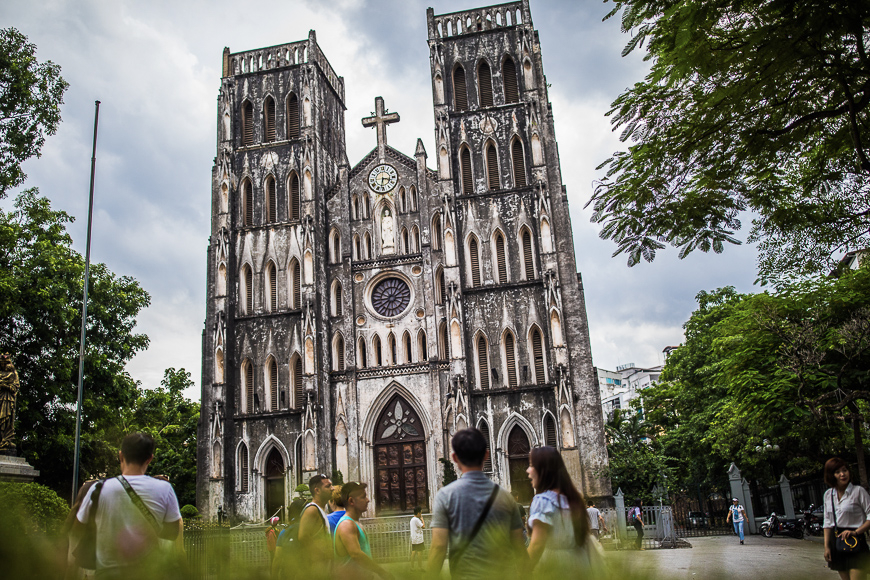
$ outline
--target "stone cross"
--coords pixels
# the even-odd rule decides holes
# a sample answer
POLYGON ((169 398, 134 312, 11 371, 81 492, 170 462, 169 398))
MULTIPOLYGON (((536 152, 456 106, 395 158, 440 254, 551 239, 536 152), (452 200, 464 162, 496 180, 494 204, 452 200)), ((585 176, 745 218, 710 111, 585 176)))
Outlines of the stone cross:
POLYGON ((373 115, 362 119, 362 126, 369 127, 375 126, 377 131, 378 154, 378 158, 381 163, 385 160, 385 148, 387 143, 386 126, 391 123, 399 122, 400 118, 398 113, 387 113, 384 104, 383 98, 379 96, 375 100, 375 111, 373 115))

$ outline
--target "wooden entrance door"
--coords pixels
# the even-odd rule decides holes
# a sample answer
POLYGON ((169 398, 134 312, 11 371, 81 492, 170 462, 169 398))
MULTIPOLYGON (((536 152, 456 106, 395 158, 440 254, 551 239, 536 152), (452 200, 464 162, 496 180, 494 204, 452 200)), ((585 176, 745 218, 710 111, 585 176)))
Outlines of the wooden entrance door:
POLYGON ((407 402, 397 394, 386 406, 376 424, 375 433, 374 456, 376 472, 376 514, 382 514, 411 512, 416 505, 420 505, 425 512, 428 508, 427 470, 425 440, 422 422, 407 402))
POLYGON ((272 449, 267 459, 266 470, 265 502, 266 510, 266 516, 271 517, 276 511, 281 510, 277 515, 284 521, 286 520, 283 508, 285 496, 285 476, 284 461, 277 449, 272 449))
POLYGON ((510 432, 508 438, 507 452, 509 467, 509 473, 512 492, 517 492, 521 503, 526 504, 531 502, 534 492, 530 480, 526 471, 529 465, 530 444, 526 433, 519 425, 515 425, 510 432))

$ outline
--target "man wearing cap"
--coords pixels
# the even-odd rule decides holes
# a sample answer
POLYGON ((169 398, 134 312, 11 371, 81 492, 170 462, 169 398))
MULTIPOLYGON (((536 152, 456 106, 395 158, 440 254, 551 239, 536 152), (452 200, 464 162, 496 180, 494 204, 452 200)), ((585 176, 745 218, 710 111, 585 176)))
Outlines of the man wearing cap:
POLYGON ((363 527, 359 522, 361 516, 367 509, 369 502, 366 491, 367 484, 357 482, 349 482, 342 485, 341 496, 346 512, 339 520, 336 526, 334 542, 335 574, 336 578, 353 580, 367 578, 373 573, 385 579, 393 578, 392 574, 374 562, 367 536, 363 527))
POLYGON ((729 512, 725 521, 732 521, 735 533, 735 534, 739 536, 740 545, 744 545, 744 525, 746 514, 744 507, 739 502, 738 498, 733 498, 732 505, 729 509, 729 512))
POLYGON ((307 555, 307 561, 305 565, 309 566, 310 575, 315 578, 328 576, 332 558, 331 539, 326 507, 332 496, 333 487, 329 478, 323 474, 319 474, 312 477, 309 481, 309 488, 312 494, 312 501, 304 507, 301 515, 298 536, 302 553, 307 555))

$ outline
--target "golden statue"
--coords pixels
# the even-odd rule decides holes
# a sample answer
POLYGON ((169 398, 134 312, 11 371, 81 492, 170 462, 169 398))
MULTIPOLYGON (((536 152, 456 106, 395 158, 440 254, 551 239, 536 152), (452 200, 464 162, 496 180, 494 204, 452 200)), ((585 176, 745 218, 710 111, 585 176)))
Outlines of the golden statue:
POLYGON ((9 354, 5 353, 0 356, 0 454, 14 455, 15 447, 13 440, 14 436, 15 406, 17 395, 20 388, 19 379, 9 354))

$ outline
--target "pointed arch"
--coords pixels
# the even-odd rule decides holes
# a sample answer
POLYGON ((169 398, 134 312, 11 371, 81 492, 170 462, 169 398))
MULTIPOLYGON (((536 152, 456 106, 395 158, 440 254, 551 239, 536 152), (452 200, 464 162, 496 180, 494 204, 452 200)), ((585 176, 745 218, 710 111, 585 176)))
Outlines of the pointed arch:
POLYGON ((478 331, 475 340, 475 352, 477 364, 477 384, 480 389, 490 389, 490 371, 488 347, 488 341, 485 335, 482 331, 478 331))
POLYGON ((438 265, 435 272, 435 300, 436 304, 444 304, 446 294, 445 293, 446 289, 444 269, 441 265, 438 265))
POLYGON ((275 102, 272 96, 267 96, 264 102, 263 112, 264 114, 264 133, 266 142, 272 142, 276 140, 276 127, 275 123, 276 119, 275 102))
POLYGON ((482 276, 479 257, 479 241, 475 234, 470 234, 467 241, 468 263, 469 270, 468 275, 472 283, 472 287, 479 287, 482 283, 482 276))
POLYGON ((309 169, 305 169, 303 176, 303 188, 304 198, 311 201, 313 192, 313 179, 311 171, 309 169))
POLYGON ((493 259, 495 265, 494 278, 494 282, 498 284, 504 284, 508 282, 508 272, 507 249, 506 238, 500 229, 496 229, 493 235, 492 242, 494 254, 493 259))
POLYGON ((352 255, 354 260, 361 260, 361 243, 360 238, 358 234, 354 234, 353 238, 352 251, 352 255))
POLYGON ((505 435, 505 443, 502 447, 505 451, 507 463, 507 471, 510 483, 511 491, 517 494, 521 502, 529 501, 534 493, 529 479, 526 473, 533 439, 535 439, 533 430, 529 430, 527 421, 514 423, 509 429, 503 429, 505 435))
POLYGON ((519 137, 515 137, 511 143, 511 156, 513 173, 514 187, 518 188, 526 186, 527 182, 525 165, 524 150, 522 142, 519 137))
POLYGON ((420 252, 420 235, 419 228, 415 225, 411 227, 410 244, 410 253, 415 254, 420 252))
POLYGON ((364 235, 365 247, 365 259, 371 259, 373 254, 372 253, 372 241, 370 233, 367 230, 364 235))
POLYGON ((302 358, 299 353, 294 353, 290 359, 290 369, 292 393, 293 398, 292 405, 294 409, 301 409, 304 403, 304 393, 303 370, 302 358))
POLYGON ((459 357, 462 350, 462 337, 461 328, 457 320, 454 319, 451 323, 450 328, 450 339, 449 352, 454 356, 459 357))
POLYGON ((246 177, 242 183, 242 219, 244 227, 253 227, 253 198, 252 183, 250 179, 246 177))
POLYGON ((344 338, 340 331, 336 331, 333 338, 332 343, 333 356, 332 367, 333 371, 341 372, 345 372, 345 343, 344 338))
POLYGON ((242 146, 250 146, 254 144, 253 109, 253 105, 249 100, 245 99, 241 104, 242 130, 242 146))
POLYGON ((293 464, 291 456, 284 443, 273 434, 269 434, 261 443, 254 456, 251 465, 258 473, 263 474, 267 473, 267 467, 270 455, 275 451, 279 455, 282 461, 283 465, 290 469, 293 464))
POLYGON ((406 364, 411 364, 413 361, 413 349, 411 337, 410 332, 406 330, 403 334, 402 340, 403 346, 403 352, 404 358, 403 362, 406 364))
POLYGON ((477 428, 483 436, 486 442, 486 450, 488 453, 483 465, 483 471, 489 473, 493 472, 491 439, 489 425, 486 419, 481 418, 478 423, 477 428))
POLYGON ((331 316, 343 316, 343 290, 341 282, 339 280, 335 280, 332 285, 331 300, 331 316))
POLYGON ((265 370, 266 379, 269 386, 269 391, 268 408, 272 411, 278 411, 279 388, 278 366, 274 357, 271 354, 267 359, 265 370))
POLYGON ((452 230, 445 230, 444 239, 444 257, 447 266, 456 266, 456 252, 454 236, 452 230))
POLYGON ((477 69, 478 89, 480 108, 493 107, 492 73, 489 65, 485 60, 481 59, 477 69))
POLYGON ((542 146, 541 141, 537 133, 534 133, 531 139, 533 164, 536 166, 543 165, 543 157, 542 146))
POLYGON ((212 449, 212 478, 223 478, 222 461, 222 448, 220 442, 216 440, 213 444, 212 449))
POLYGON ((248 448, 245 442, 243 441, 239 443, 238 454, 238 458, 237 462, 238 468, 238 490, 242 493, 249 493, 249 463, 248 448))
POLYGON ((554 308, 551 312, 550 317, 551 337, 552 337, 554 346, 562 346, 564 343, 561 321, 558 311, 554 308))
POLYGON ((287 138, 291 140, 301 138, 300 123, 300 113, 299 100, 295 93, 290 92, 286 102, 287 110, 287 138))
POLYGON ((362 207, 363 213, 362 217, 367 219, 370 215, 370 205, 368 193, 363 193, 362 198, 362 207))
POLYGON ((336 264, 341 262, 341 235, 337 228, 333 228, 330 234, 329 241, 329 255, 331 263, 336 264))
POLYGON ((399 363, 398 356, 398 348, 396 338, 392 330, 388 335, 387 341, 389 350, 388 355, 389 359, 387 362, 388 365, 395 365, 399 363))
POLYGON ((450 356, 449 349, 449 344, 447 328, 447 321, 443 321, 439 324, 438 333, 438 352, 440 360, 449 360, 450 356))
POLYGON ((474 192, 473 173, 470 148, 466 145, 462 145, 460 149, 460 164, 461 190, 463 194, 470 194, 474 192))
POLYGON ((563 407, 560 413, 560 420, 563 448, 571 448, 575 447, 574 431, 570 414, 567 407, 563 407))
POLYGON ((485 146, 484 151, 485 162, 487 181, 487 186, 490 191, 497 190, 501 188, 499 176, 499 167, 497 151, 495 144, 492 140, 488 140, 485 146))
POLYGON ((381 340, 379 335, 375 334, 372 341, 374 357, 374 363, 376 367, 384 366, 384 362, 382 348, 381 340))
POLYGON ((546 445, 558 449, 557 431, 555 419, 549 411, 545 411, 542 423, 542 431, 544 443, 546 445))
POLYGON ((299 176, 294 170, 290 175, 288 179, 289 205, 289 221, 298 221, 301 217, 301 208, 300 189, 299 176))
POLYGON ((311 126, 312 122, 312 111, 311 100, 306 96, 303 100, 303 126, 311 126))
POLYGON ((436 214, 432 219, 431 234, 431 246, 432 250, 441 250, 441 235, 442 237, 441 219, 440 214, 436 214))
POLYGON ((304 352, 305 356, 303 368, 305 374, 310 375, 314 374, 316 366, 314 344, 313 338, 309 337, 304 340, 304 352))
POLYGON ((216 296, 226 296, 227 292, 227 270, 226 266, 223 262, 219 265, 218 270, 216 284, 216 296))
POLYGON ((275 312, 278 308, 278 296, 277 273, 277 269, 274 262, 270 260, 267 265, 266 270, 267 306, 267 310, 270 312, 275 312))
POLYGON ((356 193, 352 196, 351 209, 352 215, 352 219, 356 220, 360 219, 359 210, 359 199, 356 193))
POLYGON ((454 111, 463 111, 468 109, 468 105, 466 79, 464 68, 460 65, 457 65, 453 72, 454 106, 454 111))
POLYGON ((420 362, 424 362, 428 360, 428 350, 427 335, 425 329, 420 329, 417 334, 417 357, 420 362))
POLYGON ((417 191, 415 186, 411 185, 408 191, 408 195, 409 211, 414 212, 418 211, 418 204, 417 191))
POLYGON ((441 146, 439 149, 438 163, 439 173, 441 179, 449 179, 450 175, 450 166, 448 153, 446 147, 441 146))
POLYGON ((502 66, 502 76, 504 89, 505 103, 515 103, 519 101, 519 93, 516 66, 514 60, 509 56, 505 56, 502 66))
POLYGON ((241 372, 241 381, 243 397, 243 413, 254 413, 254 395, 255 391, 254 378, 254 366, 251 360, 247 358, 244 359, 240 368, 241 372))
MULTIPOLYGON (((302 270, 303 274, 303 278, 306 284, 312 284, 314 275, 314 264, 313 255, 312 251, 309 249, 305 251, 303 258, 303 266, 302 270)), ((301 301, 299 306, 301 309, 301 301)))
POLYGON ((245 315, 253 314, 254 310, 253 305, 253 273, 250 265, 245 264, 242 269, 242 314, 245 315))
POLYGON ((435 100, 435 104, 439 105, 444 103, 444 85, 441 73, 439 72, 434 75, 435 100))
POLYGON ((409 233, 406 227, 402 227, 400 238, 401 242, 401 251, 406 254, 410 253, 410 240, 409 233))
POLYGON ((504 366, 505 378, 506 386, 512 389, 518 386, 516 359, 516 340, 514 334, 510 329, 506 329, 503 334, 502 339, 502 358, 504 366))
POLYGON ((220 213, 228 213, 228 202, 229 190, 228 183, 221 183, 219 205, 220 209, 220 213))
POLYGON ((546 362, 544 352, 544 346, 543 335, 540 329, 537 325, 532 325, 529 334, 528 340, 530 361, 534 374, 533 379, 535 384, 543 384, 547 382, 546 373, 546 362))
POLYGON ((218 384, 223 384, 225 379, 224 378, 224 357, 222 348, 217 348, 215 357, 214 382, 218 384))
POLYGON ((398 193, 397 199, 398 211, 400 213, 404 213, 408 211, 407 202, 406 191, 404 186, 400 186, 398 193))
POLYGON ((290 308, 293 309, 297 309, 301 308, 301 269, 299 261, 295 257, 291 259, 289 267, 289 274, 290 286, 288 296, 289 294, 290 308))
POLYGON ((534 264, 534 250, 531 233, 527 226, 522 226, 520 233, 520 244, 522 252, 523 275, 525 280, 532 280, 536 278, 534 264))
POLYGON ((368 368, 368 359, 367 352, 366 343, 363 337, 360 337, 357 341, 357 354, 358 368, 368 368))
POLYGON ((544 217, 542 217, 540 222, 542 246, 542 252, 549 253, 553 251, 551 230, 549 221, 545 215, 544 217))

